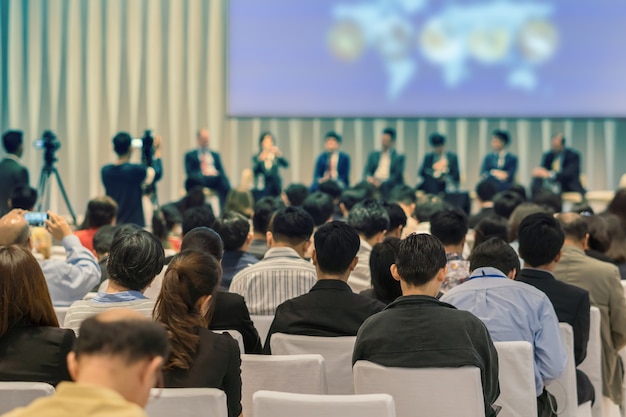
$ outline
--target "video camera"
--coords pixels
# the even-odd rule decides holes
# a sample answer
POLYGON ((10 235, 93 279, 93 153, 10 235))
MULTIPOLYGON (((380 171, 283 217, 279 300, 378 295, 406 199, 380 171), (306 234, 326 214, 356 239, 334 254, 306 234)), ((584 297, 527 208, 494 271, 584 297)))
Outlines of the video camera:
POLYGON ((154 143, 154 138, 152 134, 152 130, 145 130, 143 137, 139 139, 132 139, 132 145, 133 147, 142 149, 142 163, 147 166, 153 166, 153 161, 154 151, 153 147, 154 143))
POLYGON ((37 149, 44 149, 44 160, 46 165, 52 165, 58 160, 55 155, 56 151, 60 149, 61 145, 60 141, 58 141, 56 136, 51 130, 44 131, 42 138, 35 141, 33 145, 37 149))

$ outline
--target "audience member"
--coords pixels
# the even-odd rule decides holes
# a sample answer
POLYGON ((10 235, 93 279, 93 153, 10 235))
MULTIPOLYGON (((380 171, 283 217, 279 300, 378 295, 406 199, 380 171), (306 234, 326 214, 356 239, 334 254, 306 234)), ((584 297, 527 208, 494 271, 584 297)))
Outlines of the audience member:
POLYGON ((294 183, 289 185, 282 194, 283 202, 288 206, 293 206, 300 207, 303 203, 306 198, 309 194, 309 189, 303 184, 298 184, 294 183))
POLYGON ((407 185, 402 185, 394 188, 391 194, 391 202, 399 205, 404 212, 407 219, 406 225, 403 229, 401 239, 417 231, 418 223, 414 216, 417 200, 415 190, 407 185))
POLYGON ((469 262, 462 255, 468 229, 468 219, 464 212, 457 208, 450 208, 434 213, 430 219, 432 235, 439 239, 444 246, 446 252, 447 264, 446 278, 441 287, 441 291, 444 293, 466 281, 470 274, 469 267, 469 262))
POLYGON ((509 225, 508 229, 509 233, 508 237, 508 241, 517 253, 519 246, 518 237, 518 230, 519 226, 524 219, 530 215, 538 213, 544 213, 545 211, 543 208, 536 204, 532 203, 521 203, 511 214, 509 220, 509 225))
POLYGON ((620 226, 620 220, 618 216, 608 213, 601 215, 601 216, 606 222, 609 233, 610 243, 606 255, 618 266, 622 280, 626 280, 626 233, 620 226))
POLYGON ((182 225, 182 233, 183 237, 189 232, 197 227, 205 227, 212 228, 214 224, 216 219, 214 213, 209 207, 203 206, 201 207, 195 207, 187 210, 183 216, 182 225))
POLYGON ((122 229, 115 233, 107 263, 107 268, 109 279, 106 292, 99 292, 92 300, 80 300, 73 303, 70 307, 65 317, 64 327, 78 331, 81 323, 87 318, 112 308, 126 308, 134 310, 147 317, 151 317, 155 301, 146 297, 143 293, 163 267, 164 259, 164 251, 158 239, 153 235, 143 230, 129 232, 122 229))
POLYGON ((415 209, 413 216, 417 220, 418 224, 416 232, 430 234, 430 219, 433 214, 446 208, 446 205, 439 197, 427 195, 420 198, 417 203, 415 209))
POLYGON ((494 216, 494 204, 493 199, 498 191, 497 185, 493 181, 483 180, 477 184, 475 190, 480 207, 480 211, 469 218, 468 224, 470 229, 475 229, 479 222, 483 219, 494 216))
POLYGON ((619 217, 623 231, 626 233, 626 188, 620 188, 615 194, 611 201, 608 205, 606 211, 619 217))
POLYGON ((302 207, 313 219, 316 228, 332 220, 334 209, 333 199, 327 194, 320 191, 316 191, 308 196, 303 202, 302 207))
POLYGON ((473 248, 493 237, 498 237, 505 241, 509 240, 508 222, 506 218, 495 215, 482 219, 475 227, 474 234, 474 241, 473 248))
POLYGON ((570 209, 569 212, 576 213, 581 215, 585 214, 586 215, 593 215, 595 214, 594 210, 591 206, 587 200, 584 200, 578 203, 574 203, 570 209))
POLYGON ((208 329, 210 304, 221 277, 221 267, 214 257, 200 251, 184 250, 173 258, 168 268, 163 282, 163 286, 154 310, 154 319, 166 327, 173 350, 164 367, 164 386, 170 388, 216 388, 226 392, 229 417, 235 417, 241 415, 241 396, 240 353, 237 342, 229 335, 216 333, 208 329))
MULTIPOLYGON (((561 257, 561 251, 564 241, 564 233, 559 223, 552 215, 545 213, 537 213, 526 217, 519 226, 519 248, 520 254, 524 261, 524 267, 515 280, 532 285, 546 294, 551 301, 560 322, 568 323, 573 328, 575 366, 580 365, 586 356, 590 322, 590 308, 589 293, 581 288, 556 280, 553 274, 554 269, 561 257)), ((577 368, 576 373, 577 379, 578 405, 590 401, 594 401, 594 390, 590 379, 581 371, 577 368)))
POLYGON ((231 211, 226 211, 224 215, 217 219, 214 226, 215 230, 221 237, 224 247, 222 262, 223 273, 220 288, 227 291, 234 276, 239 272, 249 266, 257 263, 259 259, 246 252, 252 239, 249 220, 239 213, 231 211))
POLYGON ((553 192, 547 189, 541 189, 532 196, 532 202, 538 205, 544 209, 544 211, 552 213, 559 213, 563 211, 563 201, 561 195, 553 192))
POLYGON ((201 207, 205 206, 213 209, 207 202, 208 188, 204 187, 202 179, 197 177, 186 178, 184 186, 186 193, 184 197, 176 202, 173 203, 179 211, 182 218, 188 209, 195 207, 201 207))
POLYGON ((297 207, 290 207, 280 210, 274 215, 271 226, 271 230, 268 234, 268 242, 270 247, 263 260, 241 271, 234 277, 230 287, 230 291, 242 295, 246 301, 251 314, 264 315, 273 315, 277 306, 287 300, 303 294, 309 291, 316 281, 315 267, 302 258, 311 244, 310 240, 314 227, 313 219, 304 209, 297 207))
POLYGON ((390 268, 395 262, 398 252, 401 240, 394 237, 387 237, 384 241, 375 245, 372 250, 370 257, 370 265, 372 288, 367 289, 360 292, 361 295, 365 295, 380 301, 387 305, 394 301, 402 295, 400 283, 392 276, 390 268))
POLYGON ((388 229, 384 237, 391 237, 402 238, 403 230, 407 223, 407 217, 401 206, 398 204, 385 202, 383 205, 389 217, 389 231, 388 229))
POLYGON ((9 212, 8 201, 14 188, 19 187, 29 187, 29 174, 28 170, 20 161, 24 151, 23 140, 23 131, 6 131, 2 137, 2 141, 3 147, 6 153, 4 158, 0 162, 0 216, 3 216, 9 212))
POLYGON ((498 359, 496 350, 484 324, 472 314, 459 310, 435 298, 446 275, 446 259, 444 246, 435 237, 423 234, 410 235, 401 242, 396 261, 390 268, 395 279, 400 281, 403 295, 381 312, 370 317, 359 329, 353 355, 353 362, 365 360, 389 367, 420 368, 473 366, 480 369, 482 382, 486 417, 492 417, 496 415, 493 405, 500 393, 498 381, 498 359))
POLYGON ((279 198, 265 197, 256 202, 255 207, 255 211, 252 219, 253 227, 253 238, 248 248, 248 252, 260 260, 262 259, 269 248, 267 244, 267 233, 269 230, 270 221, 273 216, 279 209, 284 208, 284 203, 279 198))
POLYGON ((371 287, 371 282, 369 264, 369 258, 373 246, 383 240, 386 232, 389 228, 389 217, 383 205, 380 201, 368 199, 354 206, 350 212, 347 219, 347 223, 356 230, 360 238, 360 247, 357 256, 358 260, 357 264, 351 273, 348 282, 353 291, 357 293, 371 287))
MULTIPOLYGON (((559 221, 563 227, 565 238, 561 259, 554 269, 554 274, 558 280, 583 288, 589 292, 591 305, 600 308, 601 317, 602 361, 603 396, 610 398, 612 402, 619 405, 622 401, 623 365, 618 351, 626 345, 626 303, 623 289, 619 281, 619 272, 616 266, 586 256, 584 252, 588 238, 588 230, 585 221, 578 215, 574 213, 565 213, 558 216, 559 221)), ((601 393, 595 393, 599 399, 601 393)))
POLYGON ((333 181, 328 181, 321 183, 319 189, 317 190, 330 196, 333 202, 333 211, 332 220, 343 220, 344 216, 342 209, 340 205, 340 199, 342 195, 343 190, 337 182, 333 181))
POLYGON ((96 258, 98 261, 101 272, 101 276, 100 283, 93 288, 92 291, 97 292, 100 285, 103 282, 108 279, 108 274, 106 264, 114 237, 117 230, 117 226, 109 225, 104 225, 98 229, 93 238, 93 245, 96 258))
POLYGON ((38 198, 38 194, 37 190, 29 186, 18 186, 11 191, 8 203, 7 203, 9 210, 16 209, 20 209, 28 211, 33 211, 38 198))
POLYGON ((67 358, 68 368, 74 382, 61 382, 52 396, 40 398, 27 407, 18 409, 4 415, 4 417, 28 417, 32 416, 61 417, 93 417, 106 416, 147 417, 143 409, 149 400, 151 389, 161 385, 161 368, 169 352, 169 346, 165 329, 136 312, 123 309, 114 309, 88 319, 81 326, 81 334, 67 358))
POLYGON ((538 416, 557 416, 552 412, 557 410, 555 398, 545 390, 546 382, 561 377, 567 362, 566 351, 561 340, 557 317, 550 301, 544 293, 533 287, 524 283, 513 281, 520 269, 519 260, 514 250, 502 239, 493 238, 474 248, 470 258, 470 268, 472 273, 467 282, 449 291, 441 298, 441 302, 447 302, 462 310, 469 311, 483 321, 494 341, 527 341, 533 346, 534 358, 534 370, 537 401, 538 416))
POLYGON ((386 306, 377 300, 354 293, 347 284, 348 277, 358 262, 356 256, 359 249, 360 239, 355 230, 344 222, 331 222, 320 227, 316 232, 314 242, 315 248, 312 259, 317 272, 317 282, 308 293, 284 302, 277 309, 263 349, 269 354, 271 336, 275 333, 282 333, 315 336, 356 336, 358 329, 368 317, 382 310, 386 306))
POLYGON ((152 219, 152 232, 161 242, 164 249, 172 254, 176 253, 180 251, 182 227, 182 217, 178 209, 172 204, 166 204, 154 211, 152 219))
POLYGON ((526 189, 523 185, 519 184, 514 184, 507 190, 516 193, 521 197, 523 202, 527 201, 527 194, 526 189))
POLYGON ((110 197, 106 196, 97 197, 89 201, 83 223, 75 234, 79 239, 82 245, 94 253, 93 240, 95 234, 99 228, 105 225, 114 225, 116 222, 118 207, 117 203, 110 197))
POLYGON ((494 196, 494 213, 503 217, 509 219, 515 208, 524 202, 522 198, 518 193, 511 191, 504 191, 499 193, 494 196))
MULTIPOLYGON (((586 222, 589 236, 585 253, 588 256, 604 262, 614 263, 613 259, 606 254, 611 244, 611 239, 608 228, 609 226, 605 217, 592 215, 581 215, 584 221, 586 222)), ((619 220, 616 225, 618 229, 620 229, 619 220)))
POLYGON ((347 219, 349 212, 355 205, 365 199, 366 191, 362 189, 350 188, 343 191, 339 199, 339 206, 341 210, 343 220, 347 219))
POLYGON ((232 189, 227 193, 226 201, 224 207, 224 211, 233 211, 241 214, 249 219, 253 216, 254 212, 254 198, 249 190, 245 189, 232 189))

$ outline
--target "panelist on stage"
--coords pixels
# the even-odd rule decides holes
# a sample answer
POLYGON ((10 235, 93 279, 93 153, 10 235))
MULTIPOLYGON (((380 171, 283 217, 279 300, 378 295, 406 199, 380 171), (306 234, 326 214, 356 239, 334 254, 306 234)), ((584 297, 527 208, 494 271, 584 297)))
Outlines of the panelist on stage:
POLYGON ((274 137, 270 132, 263 132, 260 137, 259 142, 260 149, 258 154, 253 157, 253 172, 255 179, 255 201, 266 196, 276 197, 280 196, 282 189, 282 181, 279 170, 281 168, 287 168, 289 164, 276 144, 274 137))
POLYGON ((493 151, 485 156, 481 170, 481 179, 492 181, 497 187, 499 191, 504 191, 510 188, 514 183, 518 165, 518 157, 506 150, 510 142, 510 136, 508 132, 501 130, 495 130, 492 134, 492 147, 493 151))
POLYGON ((438 195, 445 192, 448 187, 458 189, 460 181, 460 175, 457 155, 453 152, 445 150, 446 137, 438 133, 433 133, 430 137, 430 143, 433 148, 433 152, 426 154, 418 174, 422 178, 422 182, 418 189, 428 194, 438 195))
POLYGON ((341 145, 342 139, 340 135, 333 131, 325 135, 325 148, 326 152, 322 153, 316 160, 313 182, 310 190, 315 191, 319 188, 319 184, 331 180, 335 181, 343 188, 349 188, 350 162, 350 157, 345 153, 339 150, 341 145))
POLYGON ((404 178, 405 156, 398 153, 395 148, 396 138, 396 131, 392 128, 387 128, 382 131, 381 146, 381 151, 375 151, 370 153, 364 170, 364 180, 376 186, 380 191, 384 198, 388 198, 391 191, 395 186, 404 184, 404 178))
POLYGON ((208 129, 200 129, 197 134, 197 140, 198 148, 187 152, 184 159, 185 167, 187 178, 194 178, 199 180, 202 185, 215 191, 218 195, 221 207, 223 207, 230 187, 229 181, 227 177, 219 154, 209 149, 210 139, 208 129))
POLYGON ((533 170, 533 182, 532 189, 534 194, 542 188, 546 188, 558 194, 565 192, 576 192, 582 194, 586 193, 580 181, 580 157, 579 153, 572 149, 565 147, 566 141, 562 133, 558 133, 551 139, 551 150, 545 153, 542 158, 541 166, 533 170))

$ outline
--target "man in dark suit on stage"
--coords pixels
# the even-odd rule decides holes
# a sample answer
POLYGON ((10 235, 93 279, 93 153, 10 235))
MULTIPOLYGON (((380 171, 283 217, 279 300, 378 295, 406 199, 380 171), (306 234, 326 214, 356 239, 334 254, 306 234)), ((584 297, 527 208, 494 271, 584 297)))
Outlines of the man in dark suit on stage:
POLYGON ((425 155, 421 168, 417 174, 422 177, 423 183, 417 188, 428 194, 437 194, 444 193, 449 186, 456 189, 459 185, 460 181, 460 177, 458 159, 456 154, 450 151, 445 150, 446 137, 438 133, 433 133, 430 137, 430 143, 434 151, 425 155))
POLYGON ((565 146, 566 140, 561 132, 553 136, 551 143, 551 150, 545 153, 542 158, 541 166, 533 170, 533 177, 534 177, 532 189, 534 194, 542 188, 548 188, 557 194, 567 192, 576 192, 584 195, 585 191, 580 181, 580 157, 579 153, 565 146))
POLYGON ((316 191, 321 183, 331 180, 335 181, 343 188, 349 188, 350 162, 350 157, 345 153, 339 150, 341 145, 342 139, 340 135, 333 131, 325 135, 325 152, 318 157, 316 162, 313 181, 311 188, 312 191, 316 191))
POLYGON ((383 198, 388 199, 391 191, 395 186, 404 184, 404 178, 403 178, 405 163, 405 156, 398 153, 395 148, 396 138, 396 131, 392 128, 387 128, 382 131, 381 147, 381 151, 375 151, 370 153, 364 170, 364 180, 376 186, 382 194, 383 198))
POLYGON ((495 130, 492 134, 492 147, 493 151, 485 156, 481 170, 481 178, 491 181, 498 187, 498 191, 505 191, 513 185, 518 166, 518 158, 514 155, 506 150, 510 142, 510 136, 508 132, 501 130, 495 130))
POLYGON ((2 138, 4 149, 6 153, 5 158, 0 161, 0 217, 9 212, 8 203, 12 190, 18 187, 29 187, 29 174, 27 168, 20 163, 20 159, 23 153, 23 133, 20 131, 7 131, 2 138))
POLYGON ((199 129, 197 136, 197 149, 189 151, 185 155, 185 169, 187 177, 200 179, 204 186, 217 192, 220 202, 220 204, 223 208, 230 186, 229 181, 226 174, 219 154, 209 149, 210 139, 208 129, 199 129))

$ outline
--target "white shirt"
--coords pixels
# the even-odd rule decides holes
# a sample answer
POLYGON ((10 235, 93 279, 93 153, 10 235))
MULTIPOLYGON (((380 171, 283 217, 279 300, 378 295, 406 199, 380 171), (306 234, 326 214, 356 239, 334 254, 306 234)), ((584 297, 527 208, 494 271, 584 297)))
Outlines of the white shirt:
POLYGON ((337 179, 338 177, 338 169, 337 171, 338 166, 339 152, 333 152, 330 157, 329 162, 329 169, 328 173, 330 178, 333 179, 337 179))
POLYGON ((198 155, 201 165, 202 176, 215 176, 216 168, 214 159, 209 149, 200 148, 198 151, 198 155))
POLYGON ((390 177, 391 158, 391 154, 390 150, 386 150, 388 151, 381 152, 379 160, 378 166, 374 174, 375 178, 382 181, 386 181, 390 177))
POLYGON ((371 287, 371 275, 369 263, 372 247, 366 240, 360 239, 360 247, 357 255, 358 259, 357 264, 348 279, 348 284, 355 293, 359 293, 362 291, 371 287))

